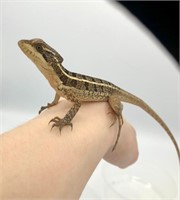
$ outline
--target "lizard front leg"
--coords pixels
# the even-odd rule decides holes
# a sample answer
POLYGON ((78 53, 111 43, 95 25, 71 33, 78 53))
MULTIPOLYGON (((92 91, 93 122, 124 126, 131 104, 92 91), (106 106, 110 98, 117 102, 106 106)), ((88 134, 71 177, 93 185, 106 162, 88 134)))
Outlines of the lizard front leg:
POLYGON ((44 109, 49 108, 57 104, 60 98, 60 95, 57 93, 56 92, 54 100, 50 103, 47 104, 47 106, 42 106, 40 110, 39 111, 39 115, 44 109))
MULTIPOLYGON (((120 101, 120 97, 117 95, 114 95, 110 96, 108 101, 111 107, 115 113, 117 117, 119 126, 117 137, 114 145, 112 151, 114 151, 114 149, 115 149, 119 139, 122 125, 123 125, 123 119, 122 115, 123 105, 120 101)), ((111 126, 114 125, 115 122, 113 122, 111 126)))
POLYGON ((74 116, 75 116, 79 109, 81 105, 82 104, 78 101, 75 101, 74 105, 71 108, 67 113, 64 118, 55 117, 52 119, 51 119, 49 123, 53 122, 52 128, 51 129, 55 127, 59 127, 60 133, 61 131, 61 130, 63 127, 69 125, 67 126, 71 126, 71 130, 73 128, 73 124, 71 122, 74 116))

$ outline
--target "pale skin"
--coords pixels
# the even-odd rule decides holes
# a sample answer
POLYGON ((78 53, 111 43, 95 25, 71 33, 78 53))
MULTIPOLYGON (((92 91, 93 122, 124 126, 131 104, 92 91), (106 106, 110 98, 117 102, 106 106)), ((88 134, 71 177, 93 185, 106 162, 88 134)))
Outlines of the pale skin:
POLYGON ((107 114, 112 111, 108 103, 104 102, 83 103, 79 111, 72 121, 73 125, 73 130, 69 127, 64 127, 61 132, 61 137, 57 126, 52 130, 48 123, 53 117, 58 116, 62 117, 66 114, 68 110, 73 104, 63 99, 55 106, 52 107, 33 119, 18 127, 0 136, 0 157, 1 161, 0 170, 0 199, 6 200, 9 199, 61 199, 65 200, 68 199, 78 200, 89 178, 102 158, 114 165, 123 168, 127 167, 135 162, 138 157, 138 151, 135 130, 125 119, 121 131, 120 139, 115 150, 112 153, 112 148, 116 139, 118 127, 118 122, 109 128, 114 118, 113 114, 107 114))

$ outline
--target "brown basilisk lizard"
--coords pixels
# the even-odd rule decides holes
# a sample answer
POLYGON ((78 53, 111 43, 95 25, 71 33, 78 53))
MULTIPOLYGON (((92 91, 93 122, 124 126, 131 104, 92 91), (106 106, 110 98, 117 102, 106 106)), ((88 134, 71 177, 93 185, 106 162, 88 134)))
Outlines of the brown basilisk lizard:
POLYGON ((180 153, 178 145, 173 135, 168 127, 155 111, 141 99, 109 82, 104 80, 68 71, 68 70, 62 66, 63 59, 59 53, 48 45, 43 40, 39 39, 34 39, 30 40, 21 40, 17 43, 21 49, 25 54, 28 57, 34 62, 37 67, 46 78, 54 89, 56 93, 54 100, 46 106, 42 106, 39 113, 48 108, 57 104, 61 96, 75 103, 67 113, 63 119, 56 117, 49 121, 52 122, 52 127, 58 127, 60 131, 64 126, 68 125, 72 127, 71 121, 78 111, 81 105, 81 102, 88 101, 107 101, 115 113, 119 123, 119 128, 116 141, 114 145, 113 150, 114 150, 117 144, 120 135, 121 127, 123 123, 122 113, 123 107, 122 102, 126 102, 140 107, 156 120, 165 130, 171 139, 174 144, 180 161, 180 153))

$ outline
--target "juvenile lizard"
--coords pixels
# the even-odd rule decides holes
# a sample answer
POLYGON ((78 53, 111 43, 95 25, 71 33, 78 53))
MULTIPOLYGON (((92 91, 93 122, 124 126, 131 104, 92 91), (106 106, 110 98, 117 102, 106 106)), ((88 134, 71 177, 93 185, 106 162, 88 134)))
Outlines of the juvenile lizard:
POLYGON ((57 126, 61 130, 64 126, 68 125, 72 127, 71 121, 78 111, 81 105, 81 102, 88 101, 107 101, 111 107, 115 114, 118 120, 119 124, 119 128, 116 141, 112 150, 114 150, 118 142, 123 121, 122 114, 123 106, 121 102, 126 102, 140 107, 157 121, 164 129, 167 133, 171 139, 176 149, 180 163, 180 153, 178 145, 173 135, 168 127, 155 111, 141 99, 109 82, 104 80, 68 71, 62 66, 63 59, 59 53, 48 45, 43 40, 39 39, 34 39, 30 40, 21 40, 17 43, 26 56, 30 58, 41 72, 46 78, 49 82, 52 87, 56 92, 54 100, 46 106, 42 106, 39 112, 40 113, 45 109, 53 106, 57 104, 61 96, 74 103, 74 104, 62 120, 60 117, 55 117, 49 122, 52 122, 52 128, 57 126))

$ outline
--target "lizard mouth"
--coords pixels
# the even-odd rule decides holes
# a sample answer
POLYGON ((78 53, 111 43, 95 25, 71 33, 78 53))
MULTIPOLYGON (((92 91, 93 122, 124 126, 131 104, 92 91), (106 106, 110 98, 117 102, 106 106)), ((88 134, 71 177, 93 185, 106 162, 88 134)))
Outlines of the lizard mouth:
POLYGON ((34 53, 32 48, 28 41, 29 40, 20 40, 18 43, 18 45, 25 55, 27 56, 32 60, 36 60, 36 56, 37 57, 35 53, 34 53))
POLYGON ((29 40, 20 40, 18 43, 18 45, 24 54, 36 64, 34 65, 38 65, 40 68, 44 68, 45 70, 49 70, 48 66, 47 68, 47 63, 43 61, 45 60, 43 59, 42 55, 37 52, 36 51, 32 46, 33 45, 31 45, 29 40))

